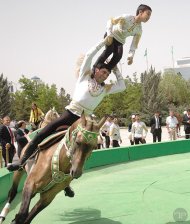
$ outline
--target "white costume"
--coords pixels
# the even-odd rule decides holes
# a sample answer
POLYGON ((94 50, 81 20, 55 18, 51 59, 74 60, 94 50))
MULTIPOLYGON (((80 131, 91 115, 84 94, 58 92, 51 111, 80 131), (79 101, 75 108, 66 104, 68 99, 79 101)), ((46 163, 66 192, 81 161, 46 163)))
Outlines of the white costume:
POLYGON ((142 33, 142 28, 141 23, 136 23, 135 21, 135 17, 131 15, 129 15, 123 14, 123 15, 112 19, 108 21, 107 26, 107 35, 110 36, 110 35, 114 37, 117 41, 123 44, 125 44, 125 41, 128 36, 133 36, 133 39, 130 48, 129 52, 128 57, 134 57, 135 51, 137 49, 139 41, 141 37, 142 33))
POLYGON ((74 114, 81 116, 83 110, 87 115, 94 113, 93 112, 94 110, 103 99, 106 95, 123 91, 126 89, 125 82, 119 70, 113 71, 116 77, 117 81, 116 83, 112 84, 106 84, 103 86, 96 81, 95 78, 91 78, 91 66, 92 60, 95 55, 105 44, 104 40, 94 47, 86 54, 83 62, 80 69, 79 76, 78 80, 77 81, 74 94, 73 99, 70 104, 65 108, 69 110, 74 114))

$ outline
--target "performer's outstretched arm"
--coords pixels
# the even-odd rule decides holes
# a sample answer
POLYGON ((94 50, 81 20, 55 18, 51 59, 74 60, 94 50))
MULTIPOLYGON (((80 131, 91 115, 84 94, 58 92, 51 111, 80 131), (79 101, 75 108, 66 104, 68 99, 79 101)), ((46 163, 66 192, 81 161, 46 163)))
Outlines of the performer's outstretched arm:
POLYGON ((90 70, 91 70, 91 66, 92 60, 93 58, 100 49, 104 46, 105 46, 105 43, 106 39, 103 39, 103 40, 90 49, 86 54, 80 69, 79 73, 79 77, 84 75, 85 73, 86 72, 90 70))

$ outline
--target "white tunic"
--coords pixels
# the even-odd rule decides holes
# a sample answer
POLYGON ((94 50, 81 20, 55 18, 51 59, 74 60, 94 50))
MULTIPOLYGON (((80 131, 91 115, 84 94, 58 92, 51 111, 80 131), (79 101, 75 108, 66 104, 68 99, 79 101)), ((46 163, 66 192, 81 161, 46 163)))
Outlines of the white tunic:
POLYGON ((101 84, 97 83, 95 79, 91 77, 91 66, 92 60, 95 54, 105 45, 104 40, 103 40, 89 51, 86 55, 80 69, 79 76, 78 80, 77 81, 74 93, 73 99, 69 105, 66 108, 76 115, 81 116, 81 115, 83 111, 88 115, 92 114, 95 108, 96 108, 106 95, 123 91, 126 89, 125 82, 119 70, 116 70, 114 73, 116 77, 117 81, 116 83, 112 84, 107 84, 103 86, 101 84))
POLYGON ((117 141, 121 140, 120 132, 120 128, 119 125, 118 125, 114 123, 112 123, 112 125, 110 127, 110 139, 113 140, 117 140, 117 141))
POLYGON ((139 122, 135 121, 132 125, 131 134, 132 132, 132 138, 142 138, 143 136, 143 131, 144 129, 145 133, 144 137, 146 137, 148 130, 144 122, 140 121, 139 122))
POLYGON ((107 35, 111 35, 112 36, 119 42, 123 44, 125 44, 126 37, 133 36, 133 39, 130 48, 129 55, 127 56, 132 57, 133 57, 138 46, 139 41, 142 34, 142 28, 141 23, 136 23, 135 21, 135 17, 131 15, 129 15, 123 14, 123 15, 112 19, 108 21, 107 26, 107 35), (113 23, 115 22, 113 21, 119 21, 117 22, 113 23))
POLYGON ((112 124, 112 122, 106 121, 102 127, 101 126, 101 131, 107 135, 108 136, 109 136, 110 128, 110 127, 112 124))
POLYGON ((178 123, 179 123, 176 117, 175 116, 171 117, 172 116, 168 116, 166 119, 166 124, 167 124, 169 128, 176 128, 178 123))

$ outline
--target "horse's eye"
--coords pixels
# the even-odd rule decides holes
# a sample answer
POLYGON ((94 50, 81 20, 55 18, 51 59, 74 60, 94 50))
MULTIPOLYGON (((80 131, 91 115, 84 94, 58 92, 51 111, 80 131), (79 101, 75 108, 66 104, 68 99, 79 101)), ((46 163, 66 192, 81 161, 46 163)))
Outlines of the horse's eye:
POLYGON ((78 141, 76 141, 77 146, 81 145, 80 144, 80 142, 78 141))

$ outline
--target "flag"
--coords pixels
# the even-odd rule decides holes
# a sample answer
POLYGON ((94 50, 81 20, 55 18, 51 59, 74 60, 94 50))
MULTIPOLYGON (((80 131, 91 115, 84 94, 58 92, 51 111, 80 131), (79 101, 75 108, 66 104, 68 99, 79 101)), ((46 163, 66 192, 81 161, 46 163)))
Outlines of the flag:
POLYGON ((144 54, 144 57, 147 56, 147 47, 144 54))
POLYGON ((173 55, 173 46, 171 46, 171 52, 173 55))

